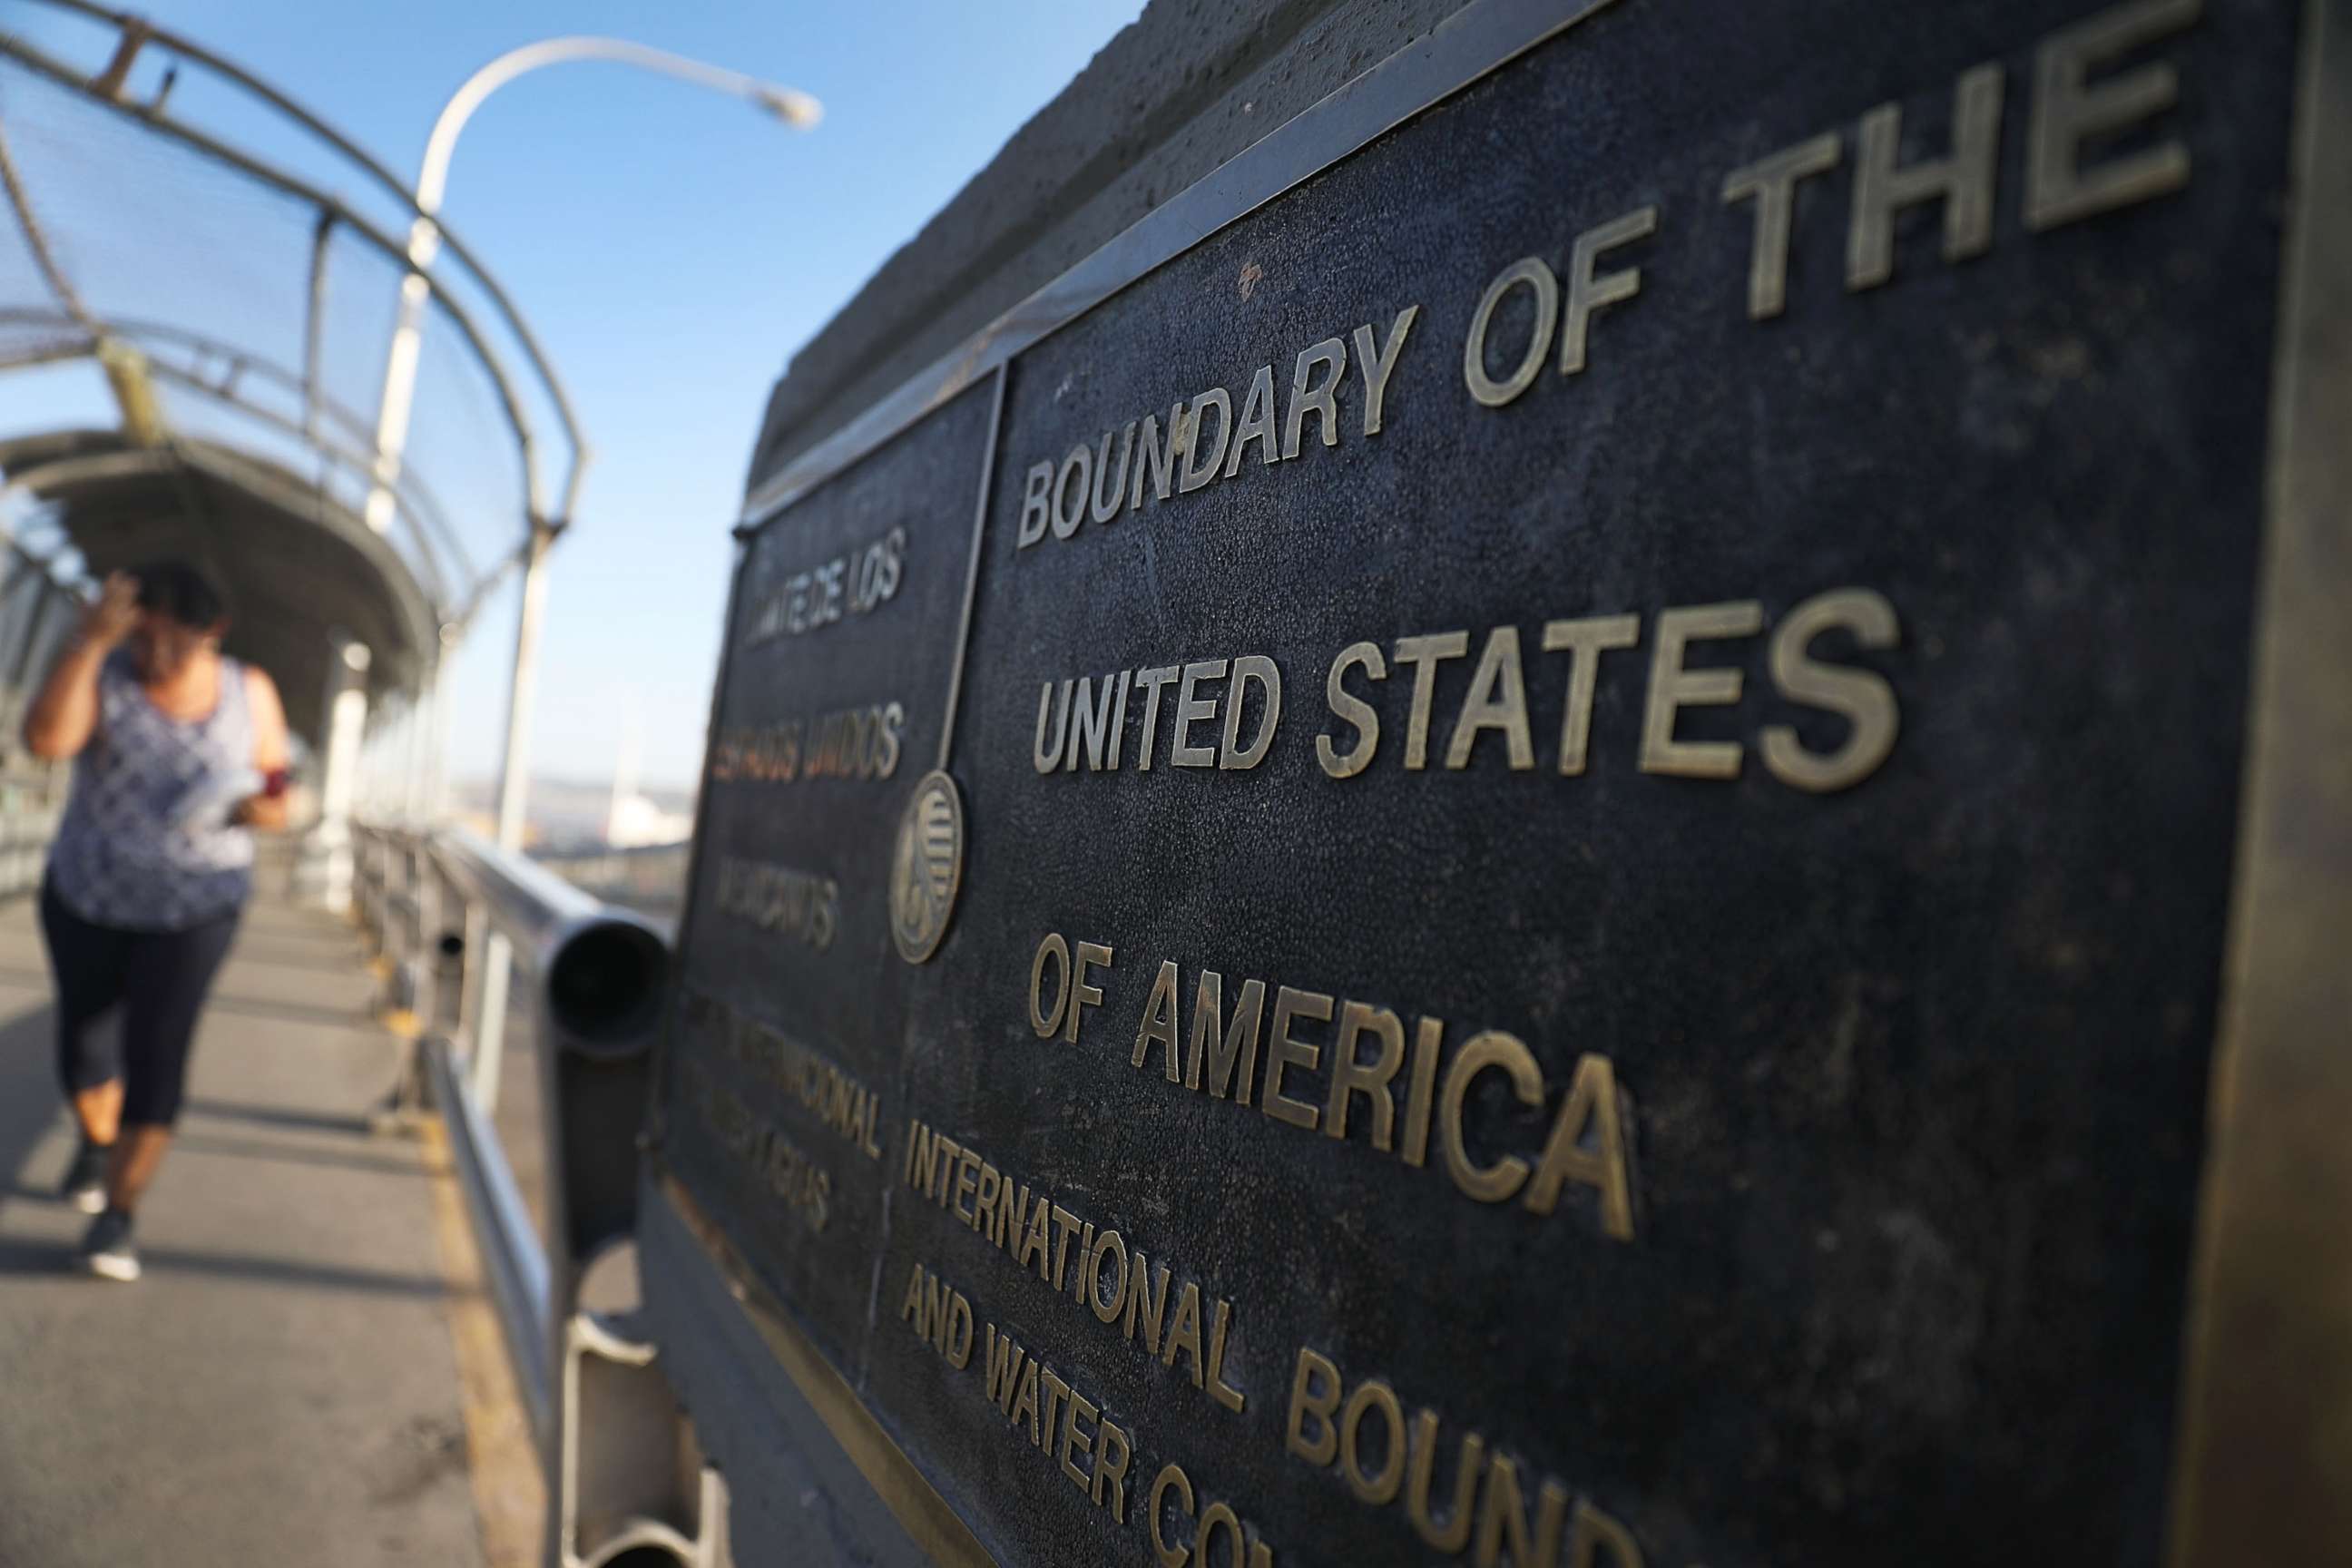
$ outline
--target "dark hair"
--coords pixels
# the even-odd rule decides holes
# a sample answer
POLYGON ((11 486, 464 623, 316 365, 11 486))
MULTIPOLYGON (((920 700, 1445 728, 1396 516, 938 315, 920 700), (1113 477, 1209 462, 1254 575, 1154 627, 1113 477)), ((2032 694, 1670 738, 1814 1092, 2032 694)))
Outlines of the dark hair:
POLYGON ((191 629, 209 630, 228 619, 231 607, 226 592, 210 574, 185 560, 165 560, 139 566, 131 573, 139 582, 138 605, 143 609, 157 612, 191 629))

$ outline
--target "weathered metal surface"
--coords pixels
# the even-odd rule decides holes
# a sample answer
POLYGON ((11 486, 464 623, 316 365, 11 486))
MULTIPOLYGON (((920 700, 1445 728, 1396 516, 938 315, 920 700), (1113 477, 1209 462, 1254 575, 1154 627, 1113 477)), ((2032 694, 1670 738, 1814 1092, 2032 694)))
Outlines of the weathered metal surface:
MULTIPOLYGON (((749 537, 732 603, 661 1091, 648 1290, 672 1371, 738 1500, 738 1543, 814 1530, 879 1559, 1650 1564, 1974 1564, 2003 1552, 2153 1564, 2182 1495, 2182 1355, 2235 877, 2244 773, 2253 688, 2264 534, 2294 495, 2305 598, 2344 587, 2276 410, 2331 406, 2289 369, 2313 326, 2282 270, 2327 263, 2289 177, 2296 111, 2330 76, 2322 16, 2247 0, 2010 0, 1960 8, 1532 6, 1496 0, 1279 133, 1099 258, 763 488, 790 502, 749 537)), ((2314 1049, 2313 967, 2263 969, 2263 1012, 2232 1050, 2314 1049)), ((2316 1478, 2330 1414, 2283 1404, 2272 1471, 2316 1478)), ((2317 1501, 2271 1535, 2289 1561, 2342 1543, 2317 1501)), ((2250 1522, 2221 1489, 2202 1562, 2250 1522)), ((2208 1289, 2259 1270, 2208 1246, 2208 1289)), ((2299 853, 2342 854, 2290 801, 2299 853)), ((2301 874, 2294 910, 2323 919, 2328 882, 2301 874)), ((2345 1260, 2312 1252, 2318 1294, 2345 1260)))

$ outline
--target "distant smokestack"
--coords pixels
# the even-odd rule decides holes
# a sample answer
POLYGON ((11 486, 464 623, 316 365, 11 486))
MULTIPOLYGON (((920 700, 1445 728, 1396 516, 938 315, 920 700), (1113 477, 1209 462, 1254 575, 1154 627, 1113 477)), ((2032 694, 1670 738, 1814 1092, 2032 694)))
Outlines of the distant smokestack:
POLYGON ((619 842, 628 835, 629 804, 636 795, 642 749, 642 692, 632 687, 624 695, 620 737, 604 836, 608 842, 619 842))

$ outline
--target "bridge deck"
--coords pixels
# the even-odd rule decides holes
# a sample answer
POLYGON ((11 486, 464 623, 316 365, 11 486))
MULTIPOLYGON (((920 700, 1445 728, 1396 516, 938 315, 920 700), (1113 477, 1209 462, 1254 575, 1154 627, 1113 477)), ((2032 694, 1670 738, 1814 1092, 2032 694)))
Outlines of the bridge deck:
POLYGON ((71 1272, 70 1252, 87 1220, 53 1198, 72 1137, 53 1081, 50 992, 34 911, 22 899, 0 910, 0 1568, 62 1568, 168 1561, 185 1568, 272 1563, 334 1568, 484 1563, 452 1316, 469 1308, 444 1274, 448 1238, 436 1239, 436 1175, 415 1142, 370 1135, 365 1115, 395 1075, 400 1048, 367 1016, 371 982, 350 927, 272 896, 265 878, 200 1029, 182 1133, 140 1218, 144 1279, 124 1288, 71 1272))

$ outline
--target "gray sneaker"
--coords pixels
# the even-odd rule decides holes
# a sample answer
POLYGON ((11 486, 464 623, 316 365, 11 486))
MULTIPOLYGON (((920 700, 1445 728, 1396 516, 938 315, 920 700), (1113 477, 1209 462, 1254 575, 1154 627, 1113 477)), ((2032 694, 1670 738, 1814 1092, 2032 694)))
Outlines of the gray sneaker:
POLYGON ((99 1215, 105 1207, 107 1173, 111 1152, 111 1146, 93 1143, 85 1138, 80 1142, 76 1154, 60 1185, 60 1196, 64 1202, 86 1214, 99 1215))
POLYGON ((131 1239, 132 1215, 127 1211, 109 1207, 93 1221, 77 1253, 84 1268, 94 1275, 125 1283, 140 1278, 141 1265, 131 1239))

